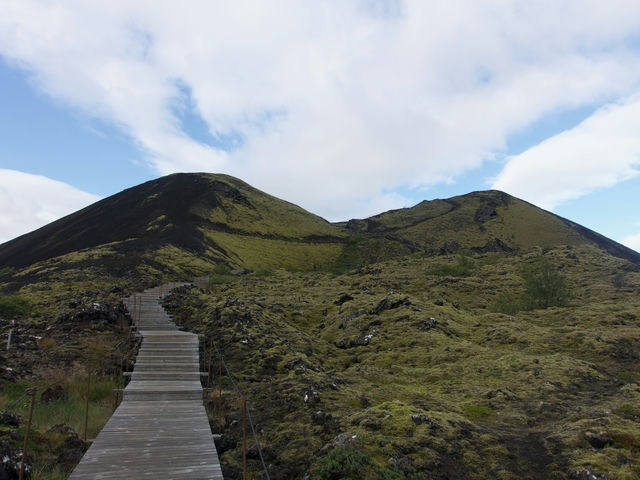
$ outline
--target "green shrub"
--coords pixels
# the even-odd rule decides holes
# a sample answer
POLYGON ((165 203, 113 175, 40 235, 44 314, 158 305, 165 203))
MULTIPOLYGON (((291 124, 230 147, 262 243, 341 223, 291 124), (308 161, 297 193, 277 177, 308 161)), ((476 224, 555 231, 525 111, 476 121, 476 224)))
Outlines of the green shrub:
POLYGON ((23 298, 15 296, 0 296, 0 318, 9 319, 17 319, 26 317, 29 313, 31 308, 29 301, 23 298))
POLYGON ((353 479, 361 478, 361 472, 372 464, 371 459, 362 451, 353 447, 332 449, 327 456, 321 458, 315 465, 314 471, 314 478, 322 480, 331 480, 336 478, 353 479))
POLYGON ((274 274, 272 270, 262 268, 264 269, 259 269, 255 271, 255 275, 256 277, 265 278, 272 277, 274 274))
POLYGON ((325 456, 318 459, 312 467, 311 472, 311 478, 322 480, 353 480, 374 479, 399 480, 406 477, 393 470, 376 465, 371 455, 364 450, 353 445, 333 449, 325 456))
POLYGON ((12 267, 0 267, 0 277, 5 276, 3 275, 8 275, 14 272, 16 268, 12 267))
POLYGON ((457 260, 455 264, 449 264, 451 263, 437 265, 428 270, 427 273, 431 275, 444 276, 464 277, 468 276, 472 273, 474 266, 474 261, 466 254, 462 253, 457 256, 457 260))
POLYGON ((463 412, 465 417, 471 421, 484 421, 488 420, 497 414, 490 408, 486 406, 480 405, 470 405, 463 408, 463 412))
POLYGON ((530 310, 555 306, 565 306, 571 295, 566 278, 545 258, 539 258, 530 264, 522 268, 521 274, 525 289, 524 294, 520 295, 505 292, 500 294, 489 308, 493 312, 497 312, 509 315, 513 315, 522 310, 530 310))
POLYGON ((224 264, 218 264, 214 269, 210 276, 209 281, 209 286, 225 284, 233 282, 238 278, 231 274, 231 268, 224 264))
POLYGON ((511 293, 500 293, 494 302, 490 305, 489 309, 491 312, 502 313, 508 315, 514 315, 525 308, 521 297, 515 294, 511 293))
POLYGON ((540 308, 547 308, 553 306, 564 306, 570 296, 570 291, 565 277, 545 258, 539 258, 531 264, 523 268, 522 272, 525 288, 525 300, 527 307, 531 309, 540 308))
POLYGON ((626 403, 615 409, 615 414, 622 417, 627 419, 636 421, 640 419, 640 406, 633 404, 626 403))

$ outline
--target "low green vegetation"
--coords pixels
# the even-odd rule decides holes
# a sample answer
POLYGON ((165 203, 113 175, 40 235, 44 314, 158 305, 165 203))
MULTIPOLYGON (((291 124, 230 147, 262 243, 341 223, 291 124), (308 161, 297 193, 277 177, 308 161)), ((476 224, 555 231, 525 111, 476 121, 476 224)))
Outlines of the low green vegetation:
POLYGON ((428 269, 426 274, 441 276, 466 277, 472 274, 474 267, 474 261, 468 253, 459 253, 456 257, 455 262, 439 263, 428 269))
POLYGON ((5 276, 3 275, 8 275, 14 272, 16 268, 12 267, 0 267, 0 277, 5 276))
POLYGON ((21 445, 25 435, 32 401, 34 401, 31 428, 29 437, 27 462, 32 470, 29 478, 36 480, 41 479, 66 479, 88 445, 83 439, 91 440, 95 438, 113 412, 115 399, 113 389, 119 387, 118 381, 110 377, 94 377, 89 386, 87 377, 64 378, 58 382, 45 384, 41 381, 19 381, 6 385, 0 396, 0 410, 5 420, 0 426, 0 436, 15 438, 21 445), (5 423, 11 415, 15 416, 17 425, 5 423), (89 400, 87 411, 87 393, 89 400), (47 396, 51 391, 55 394, 47 396))
POLYGON ((4 296, 0 295, 0 318, 13 320, 26 317, 28 315, 31 308, 30 302, 26 299, 18 296, 4 296))
MULTIPOLYGON (((23 267, 0 270, 0 335, 13 338, 9 352, 0 352, 0 407, 20 414, 20 426, 0 425, 0 445, 19 449, 24 425, 26 389, 60 384, 69 397, 36 407, 36 424, 29 450, 35 478, 65 478, 74 461, 62 465, 59 455, 69 436, 62 423, 81 435, 87 371, 93 372, 88 438, 94 436, 112 408, 110 390, 123 385, 119 372, 130 367, 136 347, 119 301, 133 292, 162 283, 210 276, 207 288, 180 288, 167 300, 176 321, 204 337, 203 369, 212 372, 205 401, 215 433, 224 435, 227 447, 219 456, 229 477, 240 478, 242 425, 236 385, 247 399, 271 478, 531 479, 578 480, 585 478, 630 480, 640 478, 638 407, 640 403, 640 260, 636 254, 601 238, 586 236, 573 224, 500 192, 479 192, 335 225, 229 177, 219 175, 170 175, 92 206, 91 213, 56 224, 59 231, 39 230, 22 252, 23 267), (216 350, 222 354, 234 380, 217 377, 222 365, 216 350), (75 241, 98 246, 75 250, 67 243, 72 231, 75 241), (120 205, 137 205, 125 213, 120 205)), ((254 448, 249 449, 249 478, 261 478, 262 469, 254 448)), ((0 248, 0 263, 8 266, 17 257, 0 248)))
POLYGON ((525 304, 531 309, 539 308, 558 307, 565 305, 570 296, 570 291, 566 279, 548 259, 543 257, 537 259, 530 264, 523 267, 522 275, 525 289, 525 304))
POLYGON ((497 296, 490 307, 492 311, 512 315, 522 310, 531 310, 565 306, 571 298, 571 292, 567 279, 547 258, 539 257, 521 268, 521 277, 523 286, 522 291, 516 293, 512 291, 502 292, 497 296))
POLYGON ((224 284, 233 282, 238 279, 231 274, 231 269, 226 265, 222 264, 216 266, 209 277, 209 286, 224 284))
MULTIPOLYGON (((573 479, 571 472, 589 471, 612 478, 631 479, 640 474, 638 443, 640 436, 634 405, 640 402, 640 374, 635 353, 639 347, 640 271, 627 261, 603 256, 596 248, 563 248, 503 255, 496 261, 496 253, 433 257, 414 255, 349 269, 340 274, 275 270, 267 277, 248 273, 233 283, 213 284, 204 292, 193 289, 176 295, 174 318, 216 344, 249 404, 272 475, 285 478, 395 478, 544 478, 573 479), (518 308, 506 316, 493 308, 506 294, 518 299, 518 308), (428 273, 442 265, 465 266, 465 275, 428 273), (527 286, 527 276, 543 285, 527 286)), ((232 392, 225 390, 223 411, 211 409, 212 423, 222 435, 240 438, 238 410, 232 392)), ((221 454, 223 464, 239 469, 241 453, 238 447, 221 454)), ((251 475, 260 475, 260 462, 249 460, 251 475)), ((211 353, 212 371, 217 371, 217 356, 211 353)), ((212 405, 219 401, 212 392, 212 405)))
POLYGON ((24 286, 19 293, 1 296, 0 334, 4 339, 0 356, 0 441, 8 458, 18 462, 33 397, 35 399, 27 460, 31 470, 30 479, 66 479, 88 445, 84 440, 94 439, 111 415, 117 400, 113 390, 124 387, 121 371, 129 366, 135 355, 135 338, 129 335, 128 321, 119 305, 123 287, 110 283, 109 277, 83 279, 89 272, 68 270, 54 280, 44 283, 34 282, 24 286))

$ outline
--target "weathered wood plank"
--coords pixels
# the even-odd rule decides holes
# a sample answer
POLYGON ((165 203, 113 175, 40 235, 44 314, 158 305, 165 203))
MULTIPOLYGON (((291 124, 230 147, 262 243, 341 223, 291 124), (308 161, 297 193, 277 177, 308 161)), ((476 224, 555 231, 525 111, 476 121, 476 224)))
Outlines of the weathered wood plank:
POLYGON ((197 335, 179 331, 158 303, 160 289, 150 289, 135 299, 129 298, 126 302, 136 319, 136 324, 143 340, 130 381, 123 393, 123 400, 70 476, 70 480, 150 478, 175 479, 205 479, 222 480, 223 478, 202 398, 198 349, 199 345, 197 335))

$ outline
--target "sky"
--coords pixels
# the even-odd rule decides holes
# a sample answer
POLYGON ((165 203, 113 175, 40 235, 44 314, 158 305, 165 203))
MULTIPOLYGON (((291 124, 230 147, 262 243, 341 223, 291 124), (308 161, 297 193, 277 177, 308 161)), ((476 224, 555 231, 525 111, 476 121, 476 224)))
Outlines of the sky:
POLYGON ((490 189, 501 190, 588 227, 640 252, 640 5, 634 0, 316 0, 308 3, 297 0, 186 0, 182 2, 159 0, 0 0, 0 244, 122 190, 173 172, 226 173, 333 222, 365 217, 430 200, 490 189))

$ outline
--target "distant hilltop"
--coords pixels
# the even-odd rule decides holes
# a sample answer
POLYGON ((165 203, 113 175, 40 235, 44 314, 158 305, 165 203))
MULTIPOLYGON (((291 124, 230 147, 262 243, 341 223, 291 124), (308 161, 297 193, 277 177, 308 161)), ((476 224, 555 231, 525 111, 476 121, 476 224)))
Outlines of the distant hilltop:
POLYGON ((191 277, 210 270, 213 266, 223 264, 232 269, 261 269, 281 266, 304 270, 335 268, 339 265, 365 263, 418 252, 430 255, 464 250, 479 251, 519 251, 536 247, 547 248, 558 245, 574 246, 591 244, 615 256, 640 264, 640 254, 593 231, 499 191, 482 191, 456 197, 422 202, 413 207, 389 211, 369 218, 331 223, 293 204, 267 194, 234 177, 219 174, 183 173, 169 175, 125 190, 27 234, 0 245, 0 268, 22 268, 40 262, 99 264, 116 276, 142 261, 160 269, 191 277))

